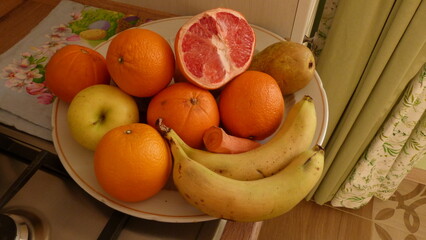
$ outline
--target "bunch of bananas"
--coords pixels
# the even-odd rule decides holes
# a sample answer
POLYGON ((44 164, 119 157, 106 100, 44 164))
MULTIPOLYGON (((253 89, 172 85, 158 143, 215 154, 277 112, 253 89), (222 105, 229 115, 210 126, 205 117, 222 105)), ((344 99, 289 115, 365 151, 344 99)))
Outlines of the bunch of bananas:
POLYGON ((324 150, 318 145, 311 147, 316 128, 316 117, 315 106, 311 97, 306 96, 291 108, 283 124, 271 140, 259 147, 244 153, 234 154, 218 154, 192 148, 186 144, 174 131, 158 121, 158 126, 170 144, 172 154, 174 159, 173 174, 174 183, 181 194, 188 202, 203 212, 211 216, 235 221, 246 222, 260 221, 273 218, 283 214, 290 210, 300 202, 313 188, 321 176, 324 163, 324 150))

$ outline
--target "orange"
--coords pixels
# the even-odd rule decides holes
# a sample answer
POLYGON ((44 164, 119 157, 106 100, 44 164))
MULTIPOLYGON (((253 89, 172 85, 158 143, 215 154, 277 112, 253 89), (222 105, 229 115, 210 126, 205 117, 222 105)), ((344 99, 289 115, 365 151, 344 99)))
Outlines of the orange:
POLYGON ((250 64, 253 54, 255 45, 255 35, 254 31, 242 14, 234 10, 225 8, 215 8, 203 12, 193 17, 184 24, 179 30, 176 36, 174 45, 177 65, 180 71, 187 80, 200 87, 207 89, 217 89, 221 87, 248 68, 250 64))
POLYGON ((107 66, 113 80, 122 90, 130 95, 138 97, 151 97, 167 86, 171 81, 174 73, 175 61, 173 52, 169 44, 162 36, 151 30, 134 28, 121 32, 115 37, 111 41, 107 51, 106 60, 107 66))
POLYGON ((269 136, 280 126, 284 111, 284 98, 276 81, 268 74, 256 71, 246 71, 237 77, 226 86, 221 93, 219 99, 219 109, 221 122, 226 130, 235 136, 258 140, 262 140, 269 136))
POLYGON ((156 95, 151 101, 148 106, 147 115, 147 123, 154 127, 158 118, 162 118, 165 125, 171 128, 190 146, 196 148, 202 148, 203 144, 203 135, 206 129, 219 125, 219 113, 216 101, 212 94, 208 91, 195 86, 189 83, 182 82, 174 84, 166 88, 156 95))
POLYGON ((96 177, 101 187, 111 196, 119 200, 129 202, 136 202, 145 200, 157 194, 165 185, 171 172, 172 162, 168 145, 157 130, 146 124, 140 123, 135 123, 114 128, 105 134, 96 148, 94 156, 94 168, 96 177))
POLYGON ((61 100, 70 103, 71 101, 78 92, 87 87, 97 84, 109 84, 110 80, 110 76, 107 69, 105 59, 101 54, 87 47, 76 45, 67 45, 56 52, 50 59, 45 70, 45 83, 51 92, 61 100))

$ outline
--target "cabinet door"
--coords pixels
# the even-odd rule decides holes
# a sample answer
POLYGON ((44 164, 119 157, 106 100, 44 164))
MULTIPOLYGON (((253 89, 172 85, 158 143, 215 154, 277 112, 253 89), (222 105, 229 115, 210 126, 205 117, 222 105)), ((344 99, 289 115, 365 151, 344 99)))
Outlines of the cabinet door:
POLYGON ((312 24, 317 3, 318 0, 211 0, 207 1, 193 0, 163 0, 159 1, 141 0, 113 0, 129 4, 163 11, 179 15, 194 15, 206 10, 217 7, 227 7, 241 12, 247 19, 251 23, 267 29, 285 38, 294 41, 301 42, 310 29, 312 24))

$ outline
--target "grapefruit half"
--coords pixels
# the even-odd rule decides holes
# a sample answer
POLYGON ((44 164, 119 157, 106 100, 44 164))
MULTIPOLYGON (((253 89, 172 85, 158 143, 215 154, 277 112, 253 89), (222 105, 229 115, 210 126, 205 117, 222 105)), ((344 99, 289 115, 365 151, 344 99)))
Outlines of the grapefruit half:
POLYGON ((255 46, 255 35, 254 31, 242 14, 235 10, 224 8, 217 8, 205 11, 189 19, 179 30, 176 36, 175 43, 175 53, 178 68, 187 80, 200 87, 207 89, 215 89, 219 88, 247 69, 251 62, 255 46))

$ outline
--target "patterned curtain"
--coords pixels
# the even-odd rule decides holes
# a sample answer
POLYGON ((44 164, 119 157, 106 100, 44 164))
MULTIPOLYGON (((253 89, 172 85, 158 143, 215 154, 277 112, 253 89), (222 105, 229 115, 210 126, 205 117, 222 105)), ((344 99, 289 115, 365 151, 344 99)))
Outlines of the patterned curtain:
POLYGON ((407 174, 419 160, 426 156, 426 78, 426 32, 423 27, 426 20, 426 0, 380 0, 376 1, 360 0, 325 0, 320 2, 319 6, 323 6, 318 28, 311 42, 311 48, 317 59, 317 69, 329 98, 330 120, 325 141, 326 156, 325 169, 321 181, 306 199, 313 198, 319 205, 330 201, 332 205, 350 208, 358 208, 365 205, 374 197, 386 200, 391 197, 407 174))
POLYGON ((313 52, 318 62, 318 59, 324 46, 329 31, 333 22, 334 17, 336 9, 338 4, 338 0, 327 0, 324 5, 318 27, 317 31, 314 34, 312 41, 311 49, 313 52))
POLYGON ((415 164, 426 155, 426 114, 424 113, 426 108, 426 65, 424 65, 420 72, 409 84, 402 97, 371 143, 357 163, 353 170, 330 203, 334 206, 340 206, 350 208, 358 208, 368 203, 373 196, 383 200, 388 200, 397 189, 398 186, 415 164))

